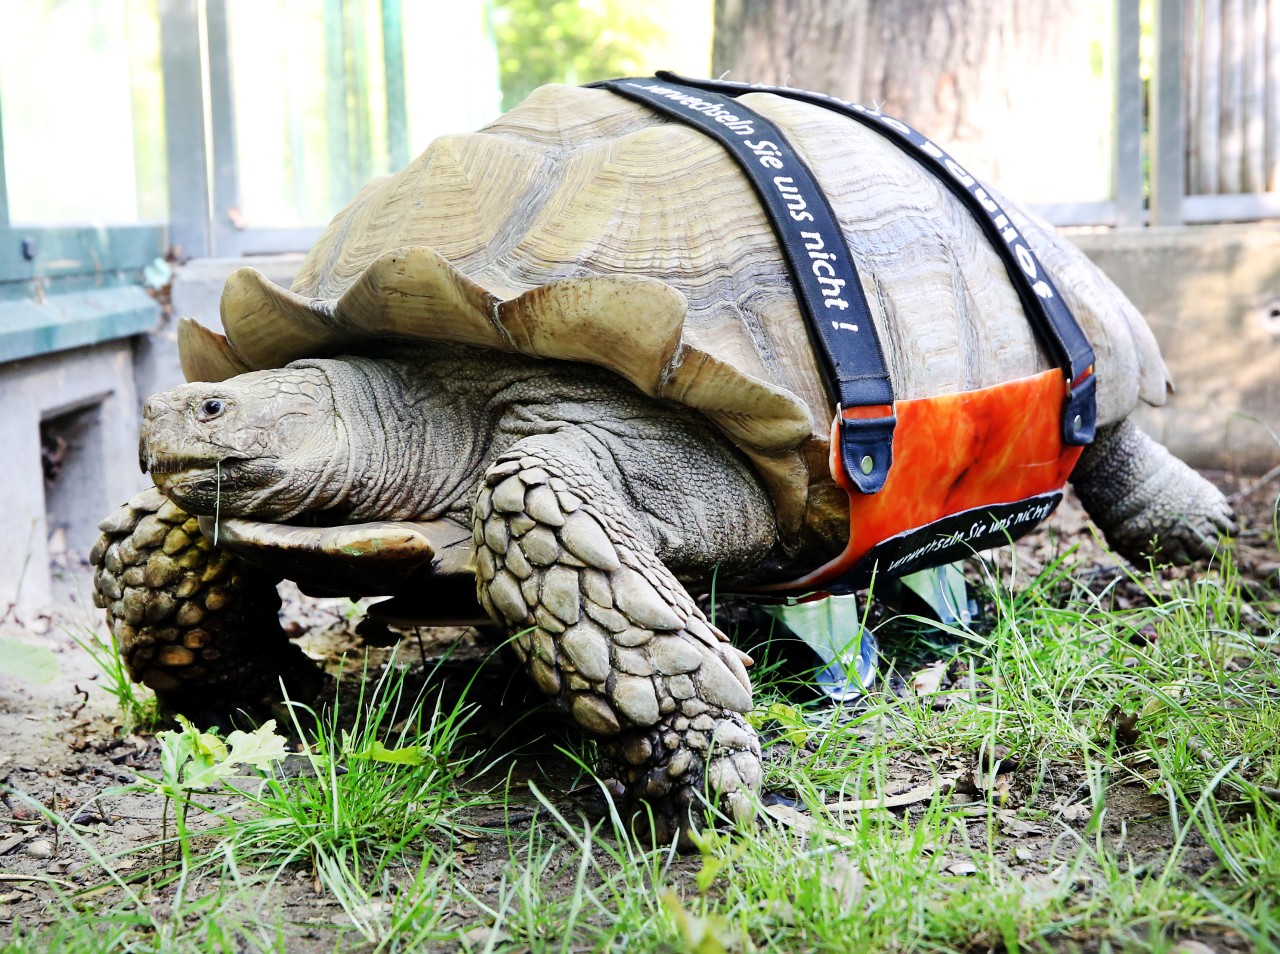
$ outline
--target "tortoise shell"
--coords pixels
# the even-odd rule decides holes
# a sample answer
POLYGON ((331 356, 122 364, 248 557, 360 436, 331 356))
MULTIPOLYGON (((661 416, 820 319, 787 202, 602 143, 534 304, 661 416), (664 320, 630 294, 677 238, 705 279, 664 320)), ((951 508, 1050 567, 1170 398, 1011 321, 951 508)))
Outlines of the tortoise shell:
MULTIPOLYGON (((179 332, 183 368, 188 380, 216 381, 249 370, 279 367, 295 359, 349 352, 371 337, 391 336, 452 342, 603 366, 647 393, 704 412, 753 463, 773 495, 784 532, 847 519, 847 502, 828 474, 829 428, 833 412, 774 233, 741 170, 721 147, 701 134, 608 91, 552 85, 536 90, 525 102, 479 132, 440 138, 400 173, 370 182, 327 228, 287 292, 247 267, 230 276, 220 311, 226 338, 185 320, 179 332)), ((945 187, 879 134, 823 108, 764 93, 751 93, 741 101, 780 127, 827 192, 858 268, 898 398, 922 398, 991 386, 1050 368, 1002 264, 970 215, 945 187)), ((1115 286, 1072 245, 1010 204, 1004 205, 1065 298, 1095 350, 1100 425, 1126 417, 1139 400, 1163 404, 1168 386, 1166 369, 1144 320, 1115 286)))

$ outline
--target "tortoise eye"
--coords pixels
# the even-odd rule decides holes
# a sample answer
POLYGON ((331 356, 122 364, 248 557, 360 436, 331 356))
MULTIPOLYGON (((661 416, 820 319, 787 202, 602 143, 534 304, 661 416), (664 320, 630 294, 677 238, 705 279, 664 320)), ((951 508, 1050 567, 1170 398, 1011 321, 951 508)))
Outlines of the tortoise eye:
POLYGON ((219 416, 224 410, 224 404, 221 400, 212 398, 206 400, 201 403, 198 409, 198 417, 202 420, 210 420, 219 416))

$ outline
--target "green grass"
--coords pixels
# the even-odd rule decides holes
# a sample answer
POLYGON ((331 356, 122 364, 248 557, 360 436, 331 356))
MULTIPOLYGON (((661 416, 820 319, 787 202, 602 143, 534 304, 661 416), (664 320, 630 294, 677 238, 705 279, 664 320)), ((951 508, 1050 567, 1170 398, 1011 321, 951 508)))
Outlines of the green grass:
MULTIPOLYGON (((1280 624, 1263 606, 1248 603, 1232 565, 1176 577, 1142 572, 1095 592, 1078 583, 1069 557, 1032 579, 986 580, 987 628, 962 640, 954 670, 968 673, 968 685, 923 698, 878 694, 859 705, 836 710, 793 702, 781 682, 757 676, 756 713, 769 765, 765 789, 799 800, 808 830, 769 817, 747 830, 707 833, 692 857, 618 836, 616 816, 584 818, 573 801, 535 784, 478 790, 467 702, 445 707, 431 696, 411 697, 396 666, 367 684, 353 725, 322 717, 302 777, 244 780, 233 790, 191 795, 192 857, 154 866, 144 892, 135 873, 114 889, 68 898, 60 924, 34 934, 18 926, 9 950, 250 950, 698 951, 804 951, 1171 950, 1184 938, 1275 951, 1280 929, 1280 624), (834 803, 889 795, 939 781, 935 794, 905 807, 843 810, 834 803), (484 805, 538 811, 534 822, 475 828, 475 808, 484 805), (412 765, 357 756, 410 750, 412 765), (319 909, 323 924, 295 923, 319 909)), ((878 635, 892 654, 896 622, 887 622, 878 635)))
POLYGON ((136 732, 152 733, 164 723, 156 697, 148 690, 133 682, 127 671, 114 634, 109 632, 105 638, 96 630, 85 626, 83 638, 69 629, 66 634, 84 651, 88 654, 103 676, 102 687, 115 699, 122 735, 136 732))

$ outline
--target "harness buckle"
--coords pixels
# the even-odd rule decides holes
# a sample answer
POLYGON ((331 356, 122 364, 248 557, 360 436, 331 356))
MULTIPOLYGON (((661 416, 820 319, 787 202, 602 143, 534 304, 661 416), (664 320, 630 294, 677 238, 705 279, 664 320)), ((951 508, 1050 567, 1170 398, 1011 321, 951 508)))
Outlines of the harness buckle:
POLYGON ((1062 436, 1064 444, 1071 446, 1086 446, 1094 440, 1097 422, 1096 393, 1097 382, 1091 366, 1068 386, 1066 398, 1063 408, 1062 425, 1062 436))
POLYGON ((892 404, 847 408, 837 406, 835 429, 838 435, 840 459, 849 482, 861 493, 874 494, 883 488, 892 464, 892 444, 897 418, 892 404))

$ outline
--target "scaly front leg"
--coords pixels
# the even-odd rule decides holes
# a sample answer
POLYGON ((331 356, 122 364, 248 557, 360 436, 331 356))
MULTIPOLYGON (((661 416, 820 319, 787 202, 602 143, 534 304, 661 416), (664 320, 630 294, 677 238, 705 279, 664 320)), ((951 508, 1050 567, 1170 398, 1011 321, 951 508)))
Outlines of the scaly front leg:
POLYGON ((751 686, 739 653, 707 620, 681 585, 636 530, 640 518, 602 476, 595 458, 572 436, 560 434, 526 437, 488 469, 474 511, 478 596, 486 611, 513 631, 516 651, 541 689, 602 745, 601 771, 631 812, 651 807, 659 838, 702 825, 704 793, 737 819, 751 814, 749 793, 759 788, 762 774, 758 739, 743 717, 751 705, 751 686))
POLYGON ((278 618, 280 603, 273 578, 234 555, 214 547, 200 533, 195 519, 151 487, 117 509, 100 524, 101 534, 90 556, 95 569, 94 603, 103 609, 130 676, 154 690, 164 712, 183 714, 204 725, 227 724, 239 710, 256 720, 268 717, 281 698, 281 679, 291 699, 310 703, 324 684, 323 672, 286 638, 278 618))

